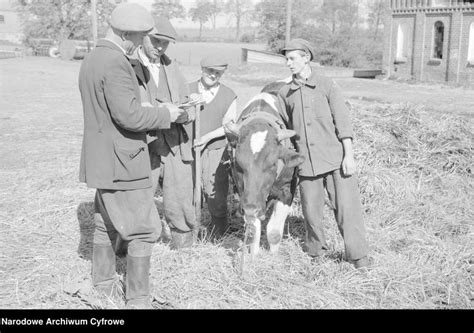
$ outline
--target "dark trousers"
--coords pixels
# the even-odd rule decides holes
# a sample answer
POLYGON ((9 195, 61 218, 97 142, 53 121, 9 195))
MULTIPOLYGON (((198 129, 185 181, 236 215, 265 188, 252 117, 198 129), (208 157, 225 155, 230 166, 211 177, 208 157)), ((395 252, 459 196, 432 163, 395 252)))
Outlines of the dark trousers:
POLYGON ((157 240, 161 232, 161 225, 159 216, 152 199, 152 193, 150 188, 123 191, 111 190, 97 189, 95 199, 95 208, 97 217, 95 219, 94 244, 101 246, 107 246, 112 245, 116 253, 121 252, 126 248, 128 254, 135 257, 145 257, 151 255, 154 244, 157 240))
POLYGON ((348 260, 357 260, 367 255, 368 251, 368 246, 365 234, 366 234, 363 220, 357 176, 344 177, 339 169, 325 174, 314 177, 304 177, 300 176, 300 190, 302 206, 306 229, 305 250, 309 255, 316 256, 323 254, 328 249, 324 233, 323 214, 325 199, 325 190, 327 191, 329 199, 334 209, 335 217, 339 230, 344 240, 346 256, 348 260))
POLYGON ((169 226, 182 232, 187 232, 193 229, 196 224, 196 217, 194 207, 193 172, 192 162, 183 162, 179 149, 174 156, 170 151, 160 156, 150 149, 150 155, 152 166, 152 192, 155 193, 158 186, 160 175, 163 177, 162 192, 163 190, 163 198, 164 216, 169 226))

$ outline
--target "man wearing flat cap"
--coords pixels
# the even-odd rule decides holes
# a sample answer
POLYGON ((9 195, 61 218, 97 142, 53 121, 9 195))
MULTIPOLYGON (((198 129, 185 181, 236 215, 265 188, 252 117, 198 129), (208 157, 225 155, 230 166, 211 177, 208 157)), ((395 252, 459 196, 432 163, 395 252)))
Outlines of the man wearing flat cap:
MULTIPOLYGON (((185 124, 172 124, 170 128, 150 132, 148 138, 148 146, 150 155, 152 171, 153 193, 155 193, 161 175, 162 185, 164 215, 171 234, 171 248, 176 249, 192 246, 193 240, 193 230, 197 221, 193 204, 193 185, 192 124, 194 109, 189 107, 190 116, 185 124)), ((136 56, 132 63, 140 85, 143 99, 154 105, 160 105, 160 103, 172 103, 176 105, 181 105, 189 100, 189 92, 187 84, 175 61, 168 57, 165 53, 170 43, 176 43, 177 34, 168 19, 164 17, 158 17, 153 29, 144 40, 143 45, 137 49, 136 56)))
POLYGON ((86 183, 89 188, 96 188, 94 221, 96 225, 93 240, 92 269, 92 279, 95 289, 108 295, 113 294, 116 287, 115 279, 116 273, 115 266, 116 254, 126 249, 126 306, 130 308, 144 308, 151 307, 149 284, 150 260, 153 246, 160 234, 161 228, 158 215, 152 199, 150 159, 146 142, 146 131, 170 128, 172 123, 185 121, 185 111, 168 102, 153 106, 142 106, 142 102, 137 79, 128 58, 142 42, 144 37, 153 27, 153 20, 149 12, 140 5, 129 3, 118 4, 111 15, 110 27, 104 39, 98 41, 96 48, 85 58, 80 68, 79 83, 84 115, 84 132, 80 168, 80 181, 86 183))
POLYGON ((287 65, 292 73, 292 80, 280 89, 278 94, 281 105, 282 115, 288 127, 296 131, 298 137, 295 141, 296 149, 305 156, 305 161, 299 167, 298 173, 302 207, 306 227, 305 250, 312 257, 323 256, 328 249, 324 234, 323 213, 326 190, 335 212, 335 218, 344 241, 346 257, 357 269, 369 265, 368 250, 363 219, 352 143, 353 131, 349 112, 339 87, 332 79, 318 75, 311 69, 310 62, 314 57, 314 49, 308 41, 301 39, 293 39, 280 51, 286 56, 287 65))
POLYGON ((204 104, 197 108, 196 112, 200 112, 200 138, 195 138, 195 147, 201 147, 202 167, 201 183, 204 197, 207 203, 209 212, 211 216, 211 225, 213 236, 218 237, 222 236, 228 227, 227 214, 227 199, 229 183, 229 176, 228 171, 224 163, 227 159, 225 132, 223 125, 236 119, 236 95, 233 90, 219 81, 229 65, 223 56, 218 54, 211 54, 201 59, 201 79, 190 83, 190 92, 201 96, 204 104))

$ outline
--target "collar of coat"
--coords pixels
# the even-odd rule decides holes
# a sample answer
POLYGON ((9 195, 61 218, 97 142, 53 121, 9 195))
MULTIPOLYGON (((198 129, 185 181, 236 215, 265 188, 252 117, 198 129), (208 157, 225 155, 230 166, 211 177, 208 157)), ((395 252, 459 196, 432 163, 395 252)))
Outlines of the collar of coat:
MULTIPOLYGON (((149 78, 150 73, 148 71, 144 71, 143 67, 139 59, 135 58, 130 58, 129 61, 137 76, 142 82, 144 84, 145 84, 149 81, 150 77, 149 78)), ((162 65, 166 66, 170 65, 172 61, 171 60, 167 55, 163 54, 161 57, 160 62, 162 65)))
POLYGON ((296 78, 296 75, 293 75, 290 87, 291 90, 297 90, 301 88, 303 86, 307 86, 313 88, 315 88, 317 84, 317 77, 315 71, 313 70, 308 78, 304 81, 296 78))
POLYGON ((106 39, 105 38, 97 41, 97 43, 96 47, 105 47, 113 49, 125 55, 126 56, 124 49, 122 48, 116 43, 108 39, 106 39))

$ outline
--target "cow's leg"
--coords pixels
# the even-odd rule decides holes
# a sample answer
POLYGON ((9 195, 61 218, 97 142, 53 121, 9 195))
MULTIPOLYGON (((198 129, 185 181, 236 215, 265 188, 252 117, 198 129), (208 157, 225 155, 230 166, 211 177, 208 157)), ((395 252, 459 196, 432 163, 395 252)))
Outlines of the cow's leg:
POLYGON ((247 244, 249 245, 251 257, 252 259, 255 258, 258 253, 260 245, 261 225, 261 221, 257 218, 256 218, 249 221, 246 221, 246 232, 248 233, 247 240, 247 244))
POLYGON ((266 231, 267 235, 267 239, 270 246, 270 250, 273 254, 277 252, 282 238, 284 226, 286 219, 290 210, 290 206, 280 201, 276 201, 273 207, 273 211, 269 221, 267 225, 267 229, 266 231))

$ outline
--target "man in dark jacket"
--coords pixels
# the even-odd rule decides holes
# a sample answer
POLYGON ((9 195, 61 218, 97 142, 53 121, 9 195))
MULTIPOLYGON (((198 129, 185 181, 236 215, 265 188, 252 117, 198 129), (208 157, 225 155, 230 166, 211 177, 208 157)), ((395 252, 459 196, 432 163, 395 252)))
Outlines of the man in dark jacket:
MULTIPOLYGON (((163 180, 162 184, 164 215, 171 232, 171 248, 176 249, 192 246, 193 240, 193 231, 196 224, 196 219, 193 201, 193 172, 192 163, 193 159, 191 138, 193 118, 190 111, 190 116, 185 124, 172 124, 170 128, 150 132, 148 137, 150 156, 152 164, 153 190, 157 188, 159 179, 161 174, 163 180)), ((184 78, 175 61, 169 57, 165 53, 170 43, 175 43, 177 36, 176 32, 167 18, 159 17, 156 21, 154 29, 145 37, 143 46, 137 49, 136 55, 137 61, 132 64, 139 79, 142 94, 153 106, 164 102, 182 105, 189 100, 189 92, 184 78)))
POLYGON ((160 128, 169 128, 173 122, 182 122, 186 120, 185 112, 172 104, 165 103, 152 107, 142 107, 138 81, 127 57, 141 44, 146 33, 153 28, 153 20, 149 12, 140 5, 129 3, 122 3, 115 8, 111 15, 110 27, 105 39, 99 40, 96 47, 84 60, 80 68, 79 83, 84 115, 84 134, 81 157, 80 172, 80 181, 87 183, 87 187, 96 188, 95 205, 96 209, 92 267, 93 286, 98 290, 110 294, 114 286, 115 272, 115 253, 126 247, 127 252, 126 298, 128 307, 135 308, 150 307, 149 275, 151 250, 160 233, 159 217, 152 201, 150 161, 146 141, 146 132, 160 128))
POLYGON ((323 213, 326 189, 335 212, 335 217, 345 244, 346 258, 358 268, 367 266, 369 262, 367 256, 368 248, 365 232, 352 144, 353 132, 350 115, 339 87, 329 78, 317 75, 310 67, 314 52, 312 46, 304 39, 294 39, 282 50, 287 59, 287 64, 293 75, 292 80, 278 92, 283 111, 282 116, 287 123, 288 127, 295 130, 297 134, 296 145, 297 151, 305 156, 305 161, 299 167, 299 182, 302 206, 306 229, 305 249, 309 255, 315 257, 323 255, 328 249, 324 234, 323 213))

